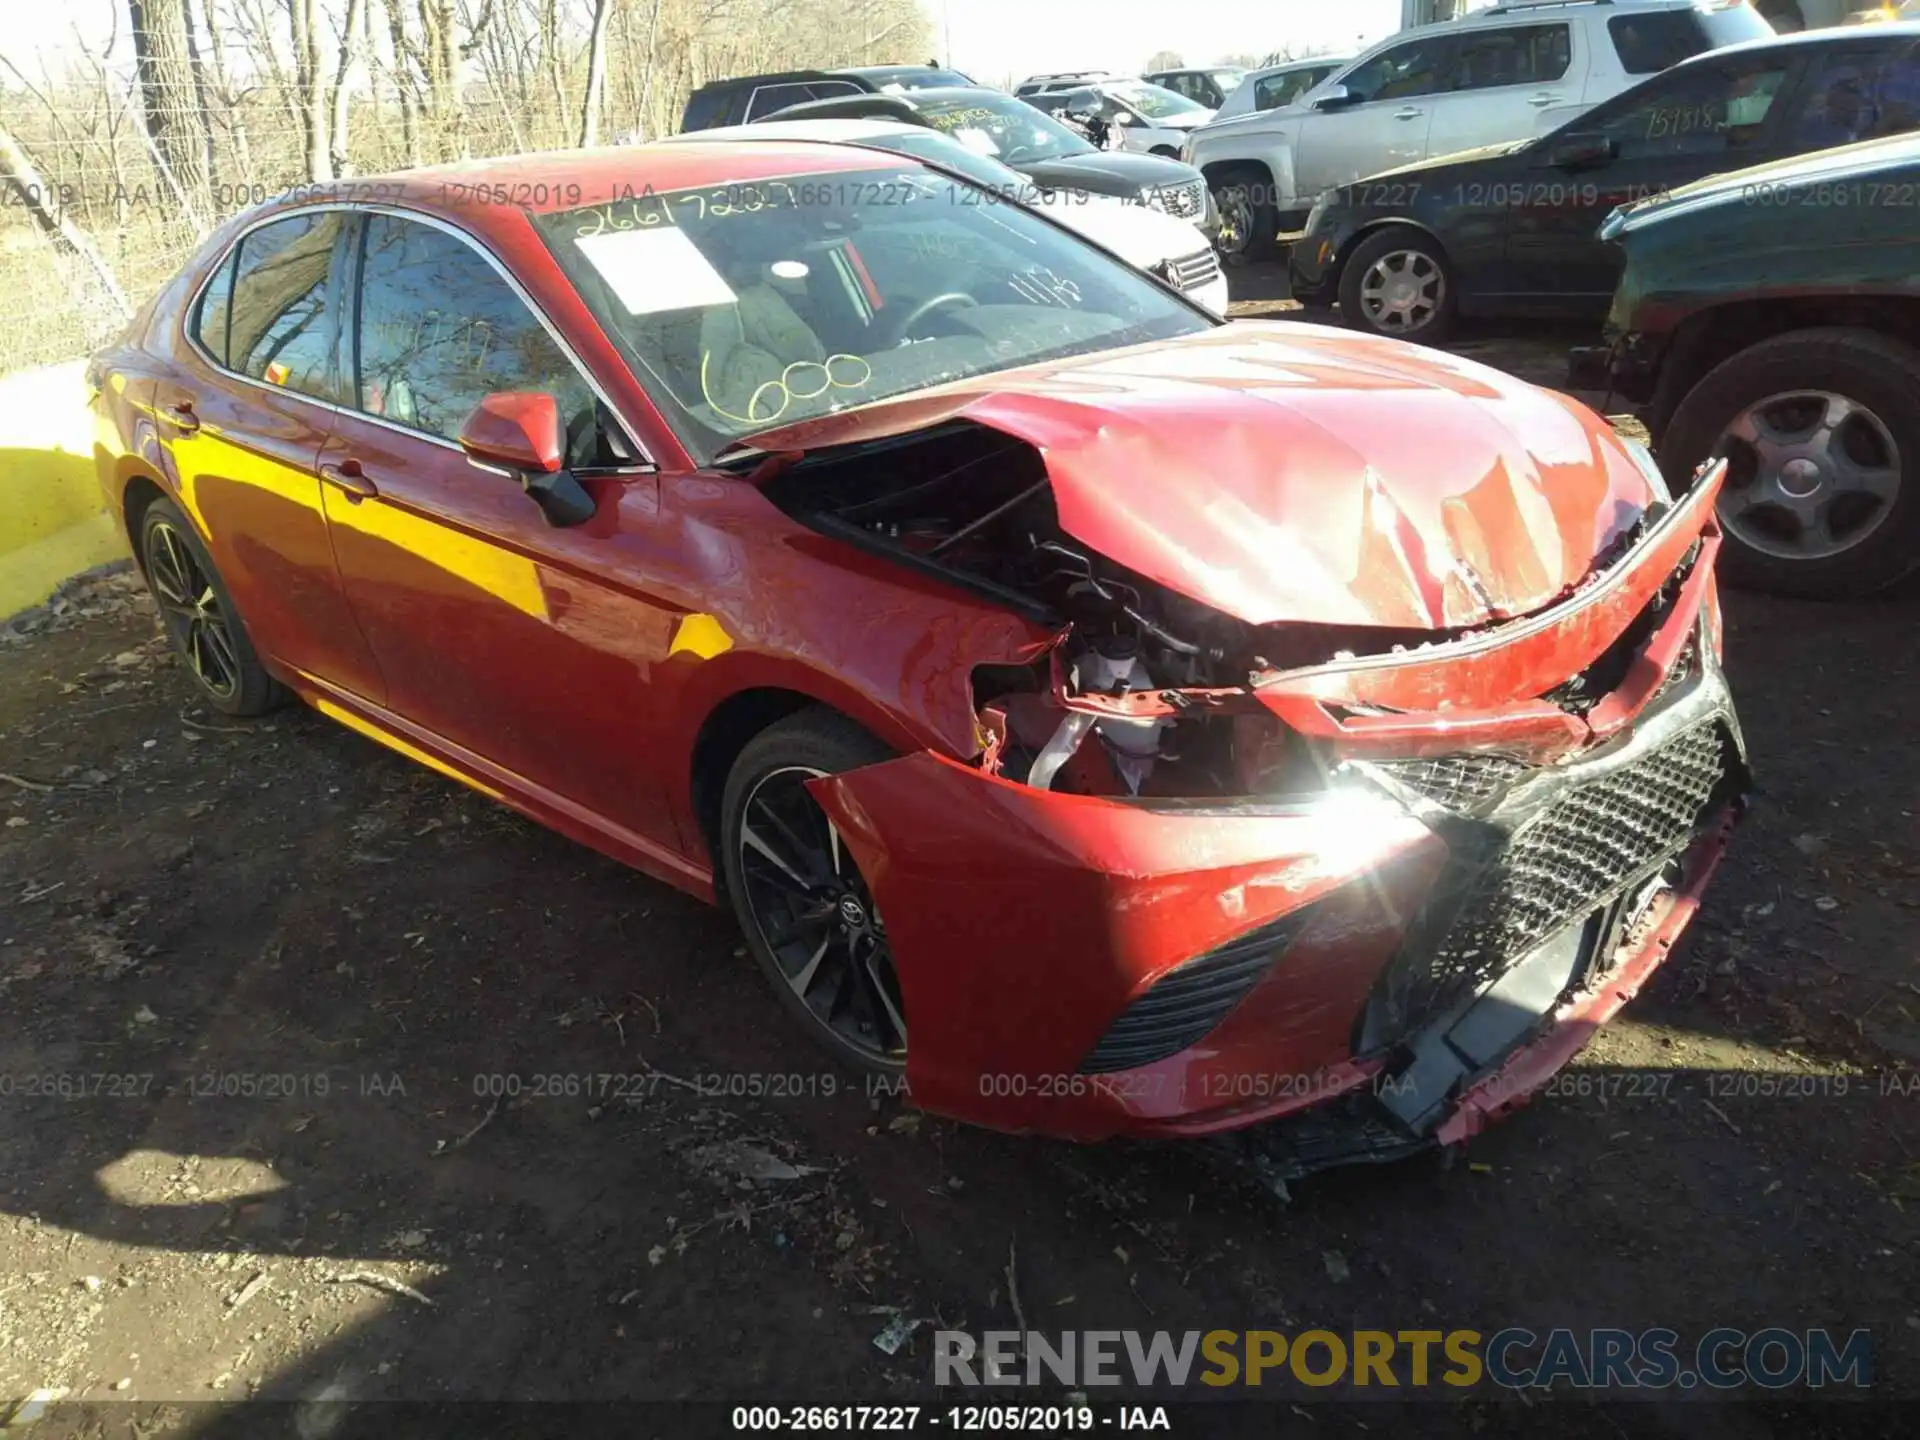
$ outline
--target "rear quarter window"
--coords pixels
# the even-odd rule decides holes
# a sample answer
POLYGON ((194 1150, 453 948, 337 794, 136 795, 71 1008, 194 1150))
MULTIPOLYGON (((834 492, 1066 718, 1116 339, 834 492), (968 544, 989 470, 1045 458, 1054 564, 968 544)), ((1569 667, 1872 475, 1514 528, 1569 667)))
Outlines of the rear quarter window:
POLYGON ((340 318, 331 278, 336 248, 351 219, 347 211, 329 210, 299 214, 266 224, 248 233, 240 243, 233 276, 226 365, 253 379, 328 401, 340 399, 336 360, 340 318))
POLYGON ((1721 43, 1712 39, 1698 16, 1689 9, 1639 13, 1614 17, 1608 20, 1608 32, 1624 71, 1630 75, 1647 75, 1657 73, 1721 43))
POLYGON ((236 251, 229 250, 206 285, 195 308, 190 329, 191 333, 203 350, 223 366, 227 365, 228 327, 236 251))

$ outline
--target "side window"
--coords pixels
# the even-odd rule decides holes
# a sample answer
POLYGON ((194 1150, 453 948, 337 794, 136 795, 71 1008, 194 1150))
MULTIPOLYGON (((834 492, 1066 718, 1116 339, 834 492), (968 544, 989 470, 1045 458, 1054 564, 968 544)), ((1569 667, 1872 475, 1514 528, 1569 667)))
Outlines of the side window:
POLYGON ((1691 10, 1666 10, 1615 17, 1608 20, 1608 31, 1624 71, 1630 75, 1645 75, 1657 73, 1710 48, 1712 43, 1691 10))
POLYGON ((756 88, 750 98, 745 117, 749 121, 759 119, 785 108, 817 98, 812 88, 803 83, 783 83, 756 88))
POLYGON ((329 275, 337 243, 350 217, 345 211, 319 211, 288 217, 253 230, 241 241, 232 284, 227 352, 228 367, 256 379, 332 402, 340 398, 333 362, 338 342, 338 318, 330 304, 329 275))
POLYGON ((815 82, 806 87, 810 99, 827 99, 867 93, 861 87, 850 82, 839 81, 815 82))
POLYGON ((1564 76, 1571 65, 1570 28, 1562 23, 1530 26, 1512 26, 1460 35, 1450 68, 1449 90, 1471 90, 1556 82, 1564 76))
POLYGON ((1428 37, 1398 45, 1355 67, 1343 82, 1352 96, 1362 102, 1402 99, 1432 94, 1444 87, 1446 60, 1451 41, 1443 37, 1428 37))
POLYGON ((1819 149, 1920 129, 1920 61, 1904 48, 1892 53, 1810 51, 1802 110, 1794 121, 1789 149, 1795 152, 1819 149))
POLYGON ((1617 112, 1575 124, 1583 131, 1599 130, 1611 140, 1616 158, 1633 159, 1659 156, 1736 154, 1757 144, 1786 74, 1785 65, 1756 60, 1694 66, 1653 84, 1617 112))
POLYGON ((192 323, 192 334, 204 350, 223 366, 227 363, 228 329, 233 274, 236 255, 230 251, 222 257, 221 264, 203 289, 192 323))
POLYGON ((440 229, 388 215, 369 215, 363 238, 358 314, 357 406, 360 410, 436 436, 452 440, 482 397, 496 391, 532 391, 554 395, 569 433, 569 464, 579 466, 597 463, 597 405, 589 385, 516 292, 472 245, 440 229))

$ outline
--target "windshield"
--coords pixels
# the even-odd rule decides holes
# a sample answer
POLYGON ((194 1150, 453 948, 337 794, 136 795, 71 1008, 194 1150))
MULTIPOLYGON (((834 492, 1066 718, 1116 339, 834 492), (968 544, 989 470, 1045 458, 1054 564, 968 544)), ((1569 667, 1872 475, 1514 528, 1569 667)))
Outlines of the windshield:
POLYGON ((1013 198, 1024 196, 1034 188, 1032 182, 992 157, 993 150, 974 141, 972 135, 964 132, 951 137, 933 130, 915 128, 863 137, 852 143, 924 160, 955 172, 988 190, 1013 198))
POLYGON ((1105 87, 1109 93, 1138 111, 1147 118, 1156 120, 1206 113, 1208 108, 1173 91, 1145 83, 1109 85, 1105 87))
POLYGON ((950 135, 977 152, 992 155, 1013 166, 1096 152, 1086 139, 1031 104, 1010 96, 984 94, 936 100, 921 98, 915 102, 923 118, 935 129, 950 135))
POLYGON ((673 191, 533 218, 535 226, 584 301, 699 462, 708 463, 733 441, 782 424, 1016 366, 1200 332, 1215 323, 1144 276, 1036 215, 960 181, 917 167, 814 174, 783 180, 673 191))
POLYGON ((1215 83, 1223 95, 1231 94, 1246 79, 1246 72, 1238 69, 1213 70, 1212 75, 1215 83))

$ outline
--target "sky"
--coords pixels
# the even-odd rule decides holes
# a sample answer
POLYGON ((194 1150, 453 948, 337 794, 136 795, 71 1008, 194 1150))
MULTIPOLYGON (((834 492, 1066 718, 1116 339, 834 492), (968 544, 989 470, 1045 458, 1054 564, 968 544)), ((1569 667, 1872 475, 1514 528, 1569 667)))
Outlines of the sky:
POLYGON ((1137 71, 1161 48, 1177 52, 1187 64, 1207 64, 1234 52, 1261 55, 1288 47, 1353 51, 1384 37, 1399 26, 1400 0, 945 0, 922 0, 934 22, 937 44, 944 14, 950 27, 952 64, 987 83, 1040 71, 1101 68, 1118 72, 1137 71))
MULTIPOLYGON (((944 30, 951 35, 951 62, 986 83, 1045 70, 1102 68, 1118 72, 1137 71, 1159 49, 1174 50, 1189 64, 1208 64, 1229 53, 1264 54, 1287 47, 1352 51, 1397 29, 1400 0, 922 0, 933 22, 937 50, 944 30)), ((122 0, 0 0, 11 13, 0 39, 0 50, 32 73, 35 53, 71 55, 76 27, 89 46, 100 47, 110 35, 115 11, 125 15, 122 0)))

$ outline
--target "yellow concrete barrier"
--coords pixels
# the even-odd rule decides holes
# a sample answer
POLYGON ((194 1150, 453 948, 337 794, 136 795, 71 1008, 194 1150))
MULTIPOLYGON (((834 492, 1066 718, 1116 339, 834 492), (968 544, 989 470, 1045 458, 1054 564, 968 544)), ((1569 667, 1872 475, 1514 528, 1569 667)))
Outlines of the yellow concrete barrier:
POLYGON ((0 376, 0 620, 45 600, 61 582, 98 565, 126 556, 124 544, 112 519, 105 513, 92 459, 94 427, 86 402, 83 361, 0 376))

